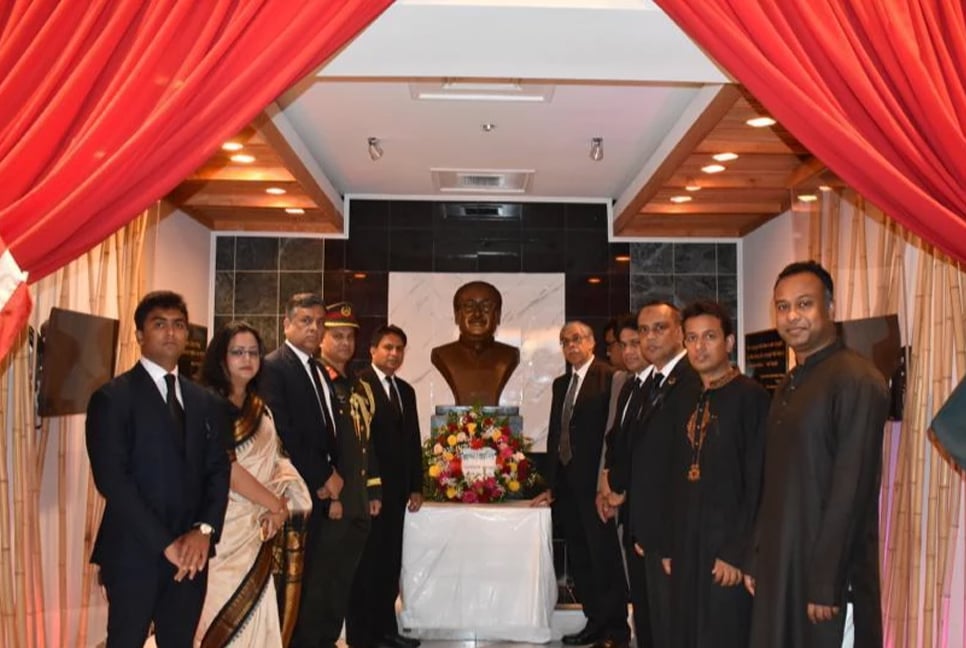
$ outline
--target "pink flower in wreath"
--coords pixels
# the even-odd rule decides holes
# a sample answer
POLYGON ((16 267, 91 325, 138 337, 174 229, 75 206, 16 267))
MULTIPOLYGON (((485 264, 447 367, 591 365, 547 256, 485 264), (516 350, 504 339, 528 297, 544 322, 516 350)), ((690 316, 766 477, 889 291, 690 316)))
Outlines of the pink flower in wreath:
POLYGON ((463 492, 462 498, 462 502, 467 503, 475 503, 478 501, 478 497, 476 493, 472 490, 469 489, 463 492))

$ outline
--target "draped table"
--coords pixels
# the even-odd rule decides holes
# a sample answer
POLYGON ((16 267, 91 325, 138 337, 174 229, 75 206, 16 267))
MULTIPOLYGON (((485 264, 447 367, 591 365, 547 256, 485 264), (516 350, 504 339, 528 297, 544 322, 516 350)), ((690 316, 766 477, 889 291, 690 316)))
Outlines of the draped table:
POLYGON ((405 523, 401 591, 402 604, 401 626, 417 637, 429 639, 494 640, 545 643, 551 640, 551 618, 556 602, 557 586, 553 563, 551 533, 551 509, 547 507, 531 508, 528 502, 483 505, 427 503, 415 514, 407 512, 405 523))

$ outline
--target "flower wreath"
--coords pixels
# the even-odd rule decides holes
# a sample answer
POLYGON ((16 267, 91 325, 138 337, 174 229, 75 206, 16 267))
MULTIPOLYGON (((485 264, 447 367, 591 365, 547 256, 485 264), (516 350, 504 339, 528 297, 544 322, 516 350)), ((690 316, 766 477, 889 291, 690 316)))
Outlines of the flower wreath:
POLYGON ((445 502, 482 503, 500 502, 508 498, 522 498, 538 484, 539 477, 525 453, 533 445, 530 439, 513 433, 506 418, 497 418, 483 412, 479 405, 464 411, 450 411, 446 422, 437 427, 423 445, 424 483, 424 495, 431 500, 445 502), (495 473, 490 476, 477 477, 471 481, 463 474, 462 459, 465 450, 481 450, 491 448, 495 453, 495 473))

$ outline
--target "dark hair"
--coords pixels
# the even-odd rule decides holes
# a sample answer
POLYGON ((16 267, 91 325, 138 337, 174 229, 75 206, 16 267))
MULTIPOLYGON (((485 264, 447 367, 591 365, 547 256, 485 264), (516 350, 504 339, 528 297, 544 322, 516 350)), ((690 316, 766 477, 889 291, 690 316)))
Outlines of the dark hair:
MULTIPOLYGON (((253 334, 257 343, 260 360, 264 354, 264 349, 261 337, 256 329, 244 321, 235 320, 228 323, 214 335, 206 350, 201 373, 201 382, 226 397, 230 395, 231 384, 226 365, 227 354, 230 342, 235 335, 246 332, 253 334)), ((251 393, 255 391, 261 370, 260 364, 259 371, 246 386, 246 393, 251 393)))
POLYGON ((831 304, 834 300, 834 285, 833 280, 829 272, 819 263, 812 260, 804 261, 794 262, 786 266, 779 274, 776 280, 773 289, 783 279, 787 277, 799 274, 808 273, 817 277, 823 285, 825 290, 826 304, 831 304))
POLYGON ((619 338, 620 332, 624 330, 630 330, 636 333, 638 332, 637 320, 635 316, 630 314, 627 314, 616 320, 615 332, 615 336, 619 338))
POLYGON ((606 340, 606 336, 608 332, 612 333, 615 339, 618 337, 619 330, 618 329, 618 319, 616 317, 609 320, 604 326, 601 331, 602 339, 606 340))
POLYGON ((498 289, 493 285, 484 281, 471 281, 459 287, 454 295, 453 302, 454 311, 460 309, 460 296, 465 290, 476 287, 482 287, 487 289, 495 295, 495 301, 496 309, 499 310, 502 308, 502 297, 498 289))
POLYGON ((718 302, 710 300, 698 300, 685 307, 681 314, 683 327, 687 320, 704 315, 708 315, 718 319, 725 337, 734 334, 732 321, 725 307, 718 302))
POLYGON ((285 313, 286 317, 291 318, 294 316, 296 309, 303 308, 325 307, 324 302, 321 296, 315 293, 309 292, 293 294, 287 301, 285 313))
POLYGON ((386 335, 396 335, 402 340, 403 346, 406 346, 408 342, 405 332, 400 327, 390 324, 379 326, 371 336, 371 347, 376 347, 386 335))
POLYGON ((135 309, 134 318, 136 330, 143 332, 146 319, 149 313, 154 309, 175 310, 179 310, 182 314, 187 323, 188 317, 186 303, 181 295, 171 291, 162 290, 151 292, 144 296, 135 309))
POLYGON ((681 311, 676 305, 669 301, 665 300, 651 300, 642 305, 638 310, 637 317, 639 317, 641 312, 646 308, 661 306, 666 306, 672 311, 672 319, 676 321, 676 323, 681 324, 681 311))

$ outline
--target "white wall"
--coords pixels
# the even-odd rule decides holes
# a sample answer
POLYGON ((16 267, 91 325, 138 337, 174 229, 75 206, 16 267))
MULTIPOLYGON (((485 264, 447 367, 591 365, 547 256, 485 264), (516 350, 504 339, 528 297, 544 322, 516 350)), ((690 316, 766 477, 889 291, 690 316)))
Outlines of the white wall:
POLYGON ((152 217, 145 239, 145 291, 166 289, 180 293, 186 299, 190 323, 208 326, 211 309, 211 296, 210 291, 212 268, 211 230, 179 210, 162 206, 152 217))

